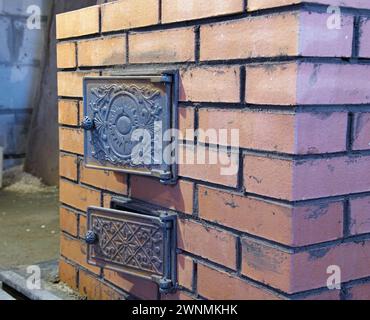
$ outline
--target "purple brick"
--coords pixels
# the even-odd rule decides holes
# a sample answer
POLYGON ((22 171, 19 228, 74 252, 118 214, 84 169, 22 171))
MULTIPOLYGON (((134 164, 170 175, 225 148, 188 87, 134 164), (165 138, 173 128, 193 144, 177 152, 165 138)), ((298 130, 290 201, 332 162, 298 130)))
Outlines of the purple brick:
POLYGON ((341 27, 340 29, 329 29, 327 26, 327 21, 331 14, 321 14, 309 12, 302 12, 300 20, 301 27, 299 46, 299 52, 304 56, 350 57, 352 53, 353 25, 353 17, 349 16, 342 16, 341 27))
POLYGON ((346 151, 347 120, 347 113, 341 112, 337 112, 335 113, 298 113, 296 116, 296 136, 295 140, 296 144, 295 152, 299 154, 312 154, 346 151))
POLYGON ((353 126, 353 149, 356 150, 365 150, 370 149, 370 113, 356 113, 355 115, 354 113, 353 126))
POLYGON ((305 2, 316 3, 325 4, 335 6, 339 6, 356 8, 363 9, 370 9, 370 4, 369 0, 305 0, 305 2))
POLYGON ((370 156, 364 156, 362 157, 342 157, 326 159, 311 160, 299 162, 295 162, 293 170, 293 200, 299 200, 316 198, 362 192, 370 191, 370 156))
POLYGON ((370 191, 370 156, 363 156, 351 157, 343 156, 339 157, 299 160, 291 160, 251 155, 247 155, 244 159, 244 182, 247 192, 293 201, 305 200, 356 193, 366 192, 370 191))
POLYGON ((358 198, 350 200, 350 233, 353 235, 365 233, 370 233, 370 197, 365 197, 363 198, 358 198))
POLYGON ((360 36, 359 43, 360 41, 359 51, 359 55, 360 57, 369 58, 370 56, 370 19, 363 19, 361 20, 360 29, 360 36))
POLYGON ((366 65, 334 64, 324 64, 303 63, 299 64, 297 91, 297 104, 362 104, 370 102, 370 66, 366 65))

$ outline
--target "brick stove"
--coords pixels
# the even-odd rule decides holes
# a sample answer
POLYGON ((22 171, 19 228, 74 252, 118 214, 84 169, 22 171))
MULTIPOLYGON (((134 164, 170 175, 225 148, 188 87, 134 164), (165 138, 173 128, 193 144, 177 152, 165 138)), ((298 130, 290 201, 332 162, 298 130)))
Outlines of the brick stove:
MULTIPOLYGON (((145 299, 370 299, 370 68, 368 64, 370 53, 366 40, 370 33, 370 5, 367 1, 333 0, 247 0, 123 0, 57 15, 57 36, 60 156, 61 245, 60 276, 62 280, 91 299, 120 299, 129 296, 145 299), (138 73, 147 80, 156 73, 162 81, 167 69, 178 75, 178 85, 163 95, 170 98, 178 116, 168 126, 180 129, 179 158, 198 159, 199 153, 218 161, 196 164, 184 161, 166 171, 171 183, 152 167, 139 170, 108 156, 111 149, 124 147, 103 142, 112 138, 112 133, 99 136, 105 159, 97 161, 97 140, 90 146, 92 131, 99 132, 95 113, 89 113, 89 105, 100 102, 91 101, 89 81, 96 81, 105 85, 138 81, 138 73), (116 258, 122 250, 115 247, 107 253, 97 216, 102 217, 104 226, 112 235, 127 222, 145 222, 148 228, 157 226, 159 245, 150 247, 162 258, 156 270, 141 267, 116 258), (213 129, 239 130, 237 144, 210 134, 213 129), (328 6, 341 4, 339 28, 328 27, 328 22, 336 18, 334 9, 327 14, 328 6), (171 216, 170 242, 162 225, 162 216, 171 216), (340 277, 340 290, 327 287, 331 275, 340 277), (190 129, 199 130, 196 138, 190 129)), ((122 135, 133 121, 122 115, 122 108, 129 103, 123 98, 116 102, 112 120, 99 125, 117 128, 119 121, 122 135)), ((127 245, 127 239, 120 234, 118 245, 127 245)), ((165 100, 157 103, 167 110, 165 100)), ((115 104, 107 102, 101 108, 115 104)))

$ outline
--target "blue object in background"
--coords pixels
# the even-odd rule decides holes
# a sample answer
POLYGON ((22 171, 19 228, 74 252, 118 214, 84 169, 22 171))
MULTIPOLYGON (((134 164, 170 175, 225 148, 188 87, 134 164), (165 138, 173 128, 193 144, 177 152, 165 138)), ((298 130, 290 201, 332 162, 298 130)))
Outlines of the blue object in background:
POLYGON ((4 169, 22 163, 25 157, 27 136, 35 100, 39 92, 42 68, 46 45, 46 37, 48 32, 47 19, 52 1, 46 0, 0 0, 0 115, 0 146, 4 147, 4 169), (40 28, 29 28, 27 23, 34 22, 31 16, 38 13, 30 8, 40 8, 40 28))

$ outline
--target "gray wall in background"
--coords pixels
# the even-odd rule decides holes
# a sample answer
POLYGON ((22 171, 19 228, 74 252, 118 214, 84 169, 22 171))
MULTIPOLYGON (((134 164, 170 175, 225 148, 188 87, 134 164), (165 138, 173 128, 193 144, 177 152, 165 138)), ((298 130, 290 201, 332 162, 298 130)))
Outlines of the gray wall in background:
POLYGON ((107 2, 100 0, 50 0, 53 4, 48 36, 45 58, 42 62, 42 74, 35 102, 29 133, 28 144, 25 165, 25 171, 37 177, 41 178, 43 182, 49 185, 56 185, 59 181, 59 149, 58 142, 57 83, 56 54, 55 15, 60 13, 78 9, 100 3, 107 2))
POLYGON ((4 147, 4 168, 6 168, 25 163, 25 170, 41 178, 48 184, 58 184, 58 138, 55 45, 55 14, 77 9, 99 3, 108 2, 103 0, 0 0, 0 147, 4 147), (26 10, 32 5, 37 5, 41 10, 41 29, 27 29, 27 21, 31 15, 26 10))
POLYGON ((0 146, 4 146, 4 157, 5 155, 4 167, 6 168, 23 162, 25 156, 27 141, 27 136, 31 118, 32 111, 39 88, 41 76, 41 67, 45 52, 46 45, 46 37, 48 33, 48 24, 47 17, 50 16, 52 0, 0 0, 0 146), (27 21, 30 15, 27 11, 30 5, 37 5, 41 10, 41 29, 32 29, 27 28, 27 21))

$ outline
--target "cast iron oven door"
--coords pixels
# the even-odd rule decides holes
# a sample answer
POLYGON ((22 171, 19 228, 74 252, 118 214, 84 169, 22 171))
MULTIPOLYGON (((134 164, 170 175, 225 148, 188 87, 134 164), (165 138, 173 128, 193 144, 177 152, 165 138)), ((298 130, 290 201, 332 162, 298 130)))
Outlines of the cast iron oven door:
POLYGON ((131 212, 95 207, 88 207, 88 231, 85 238, 88 245, 87 256, 89 264, 137 276, 157 282, 162 293, 167 293, 173 291, 176 286, 176 215, 163 212, 158 216, 144 215, 131 212))
POLYGON ((178 85, 178 77, 177 72, 165 72, 167 73, 140 75, 128 75, 105 77, 84 77, 84 119, 81 125, 85 132, 84 153, 85 165, 91 168, 117 171, 158 177, 162 183, 168 184, 175 183, 177 176, 175 161, 171 147, 178 141, 169 130, 177 128, 178 85))

